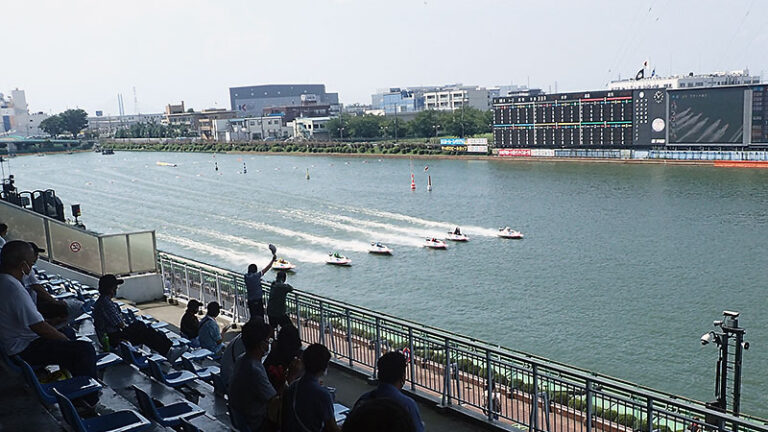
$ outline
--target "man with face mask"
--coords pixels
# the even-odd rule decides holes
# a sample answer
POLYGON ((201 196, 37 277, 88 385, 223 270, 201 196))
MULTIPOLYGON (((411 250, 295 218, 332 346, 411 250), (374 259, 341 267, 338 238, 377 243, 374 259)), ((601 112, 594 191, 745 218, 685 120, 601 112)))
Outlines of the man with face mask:
POLYGON ((29 243, 22 241, 9 241, 0 252, 0 296, 3 300, 0 304, 0 342, 7 355, 18 355, 33 366, 40 366, 57 364, 68 371, 74 376, 88 376, 96 379, 96 356, 94 348, 89 342, 79 341, 72 341, 45 321, 34 305, 30 296, 21 283, 22 278, 32 271, 31 267, 35 257, 34 251, 29 243))
POLYGON ((305 372, 301 378, 290 385, 283 395, 281 432, 336 432, 340 431, 335 419, 333 399, 329 391, 321 383, 321 379, 326 373, 331 355, 327 348, 320 344, 311 344, 304 351, 302 356, 305 372))

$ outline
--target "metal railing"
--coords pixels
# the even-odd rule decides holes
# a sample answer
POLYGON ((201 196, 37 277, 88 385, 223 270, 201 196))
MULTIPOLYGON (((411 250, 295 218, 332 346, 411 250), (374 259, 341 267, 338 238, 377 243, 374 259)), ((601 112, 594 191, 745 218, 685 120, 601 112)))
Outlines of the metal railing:
MULTIPOLYGON (((765 420, 746 416, 736 417, 706 408, 704 403, 662 392, 532 355, 511 350, 463 336, 297 290, 286 298, 289 314, 298 327, 300 336, 305 343, 323 343, 340 363, 376 376, 376 359, 389 350, 402 350, 409 359, 406 389, 466 412, 474 412, 503 427, 527 428, 531 431, 582 432, 670 432, 741 431, 768 432, 765 420)), ((194 298, 206 303, 215 300, 222 304, 222 313, 239 323, 247 319, 247 298, 242 274, 166 253, 160 252, 159 263, 167 295, 188 300, 194 298)), ((269 296, 269 286, 265 283, 265 295, 269 296)))

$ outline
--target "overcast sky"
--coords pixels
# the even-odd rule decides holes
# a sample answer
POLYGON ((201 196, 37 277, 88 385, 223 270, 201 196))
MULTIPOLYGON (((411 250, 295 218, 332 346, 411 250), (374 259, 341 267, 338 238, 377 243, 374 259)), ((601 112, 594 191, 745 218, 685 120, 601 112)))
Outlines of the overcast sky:
POLYGON ((573 91, 603 88, 609 80, 634 75, 647 57, 661 75, 749 68, 753 74, 768 73, 768 2, 763 0, 658 0, 654 1, 594 0, 515 1, 511 0, 415 0, 141 1, 68 1, 0 0, 1 32, 4 42, 0 64, 0 92, 9 93, 14 87, 26 90, 31 111, 55 112, 74 107, 117 114, 117 93, 123 93, 127 114, 135 111, 133 92, 135 86, 139 112, 161 112, 167 103, 182 101, 192 108, 229 107, 228 87, 274 83, 323 83, 345 103, 370 103, 370 95, 380 88, 455 83, 489 86, 514 83, 551 90, 573 91))

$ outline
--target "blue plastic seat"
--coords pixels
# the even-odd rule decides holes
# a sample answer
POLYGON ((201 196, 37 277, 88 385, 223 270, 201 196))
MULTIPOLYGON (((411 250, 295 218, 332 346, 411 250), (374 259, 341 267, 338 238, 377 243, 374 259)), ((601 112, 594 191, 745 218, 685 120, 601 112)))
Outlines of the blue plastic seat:
POLYGON ((96 365, 97 370, 101 370, 107 368, 116 364, 122 363, 123 360, 118 355, 114 353, 109 352, 105 353, 98 354, 97 358, 96 365))
POLYGON ((133 386, 142 414, 156 421, 161 425, 167 427, 176 427, 181 425, 181 420, 193 418, 201 415, 206 412, 198 406, 188 401, 181 401, 168 405, 158 407, 148 394, 135 385, 133 386))
POLYGON ((75 408, 70 400, 59 392, 54 389, 54 394, 57 400, 64 419, 71 427, 76 432, 135 432, 148 429, 151 425, 149 421, 138 413, 131 410, 126 410, 86 419, 81 419, 75 408))
POLYGON ((76 399, 99 392, 102 387, 97 381, 89 377, 83 376, 74 377, 66 380, 53 382, 44 384, 40 383, 31 366, 23 360, 19 358, 17 360, 22 370, 25 380, 35 391, 38 397, 44 404, 48 405, 56 403, 56 398, 53 391, 57 391, 72 399, 76 399))
POLYGON ((181 431, 184 432, 202 432, 202 430, 190 422, 188 418, 183 418, 181 421, 181 431))
POLYGON ((166 374, 163 372, 159 364, 155 361, 151 359, 147 359, 149 366, 151 376, 163 383, 174 388, 179 387, 197 379, 199 377, 191 372, 186 370, 174 372, 166 374))
POLYGON ((188 351, 182 354, 182 357, 186 358, 190 360, 197 360, 212 356, 213 356, 214 352, 204 348, 200 348, 193 351, 188 351))
POLYGON ((346 419, 347 416, 350 411, 348 407, 338 403, 334 403, 334 414, 337 425, 341 426, 346 419))
POLYGON ((213 375, 220 375, 220 368, 217 366, 212 366, 197 368, 193 362, 189 358, 185 358, 182 354, 181 361, 182 368, 195 374, 201 379, 206 381, 210 381, 213 375))
POLYGON ((251 430, 247 424, 246 418, 240 413, 233 409, 229 403, 227 405, 228 411, 230 418, 231 423, 234 429, 235 429, 239 432, 251 432, 251 430))
POLYGON ((151 359, 157 361, 165 360, 165 358, 157 354, 153 354, 152 356, 148 357, 140 353, 129 343, 125 341, 120 341, 119 352, 124 361, 137 367, 141 370, 146 370, 149 366, 148 360, 151 359))

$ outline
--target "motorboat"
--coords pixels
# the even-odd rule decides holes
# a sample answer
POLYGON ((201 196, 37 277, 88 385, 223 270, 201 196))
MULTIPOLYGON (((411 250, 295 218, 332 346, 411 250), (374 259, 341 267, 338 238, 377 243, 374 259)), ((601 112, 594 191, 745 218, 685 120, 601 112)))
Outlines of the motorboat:
POLYGON ((445 242, 436 238, 426 238, 424 246, 425 247, 433 249, 447 249, 447 246, 445 242))
POLYGON ((106 149, 102 149, 101 152, 102 155, 114 155, 114 150, 110 148, 104 148, 106 149))
POLYGON ((334 253, 329 253, 328 257, 326 260, 326 264, 329 264, 339 266, 351 266, 351 259, 336 252, 334 253))
POLYGON ((295 269, 296 267, 297 266, 288 261, 282 258, 280 258, 273 262, 272 267, 273 270, 284 271, 291 271, 295 269))
POLYGON ((177 165, 176 163, 172 163, 160 161, 157 161, 156 164, 157 166, 172 167, 177 167, 177 165))
POLYGON ((521 232, 514 230, 509 227, 503 227, 505 228, 500 228, 498 233, 497 235, 502 238, 513 239, 522 239, 525 237, 524 236, 521 232))
POLYGON ((390 255, 392 254, 392 250, 385 245, 379 242, 371 242, 371 244, 368 250, 369 253, 375 254, 386 255, 390 255))
POLYGON ((462 233, 454 231, 455 232, 448 232, 446 236, 446 239, 452 241, 461 242, 465 242, 469 241, 469 237, 466 235, 462 233))

